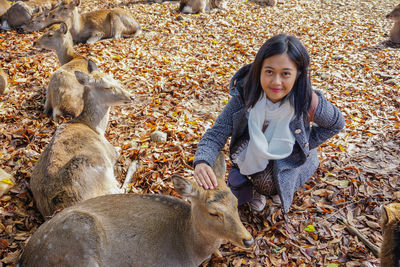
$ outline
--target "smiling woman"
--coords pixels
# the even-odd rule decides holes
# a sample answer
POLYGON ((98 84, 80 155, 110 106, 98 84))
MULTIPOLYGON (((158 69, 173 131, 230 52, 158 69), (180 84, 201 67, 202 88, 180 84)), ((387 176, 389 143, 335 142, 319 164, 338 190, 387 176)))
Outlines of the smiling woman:
POLYGON ((287 53, 283 53, 264 59, 260 76, 260 80, 261 86, 268 99, 274 103, 281 101, 284 97, 290 93, 296 80, 297 76, 297 67, 293 61, 290 58, 287 53))
POLYGON ((208 130, 199 142, 194 161, 195 169, 194 175, 197 182, 206 189, 211 189, 218 185, 210 166, 213 166, 217 154, 231 136, 230 151, 233 168, 228 176, 228 183, 241 204, 250 202, 251 208, 256 211, 262 211, 266 203, 266 196, 272 197, 275 202, 281 201, 284 211, 288 212, 296 190, 304 184, 312 176, 319 164, 316 148, 328 139, 339 132, 344 126, 344 119, 340 111, 332 104, 325 99, 321 92, 312 90, 309 74, 309 56, 305 48, 297 38, 284 34, 273 37, 265 42, 258 52, 253 63, 243 67, 232 78, 230 86, 231 99, 217 119, 213 127, 208 130))

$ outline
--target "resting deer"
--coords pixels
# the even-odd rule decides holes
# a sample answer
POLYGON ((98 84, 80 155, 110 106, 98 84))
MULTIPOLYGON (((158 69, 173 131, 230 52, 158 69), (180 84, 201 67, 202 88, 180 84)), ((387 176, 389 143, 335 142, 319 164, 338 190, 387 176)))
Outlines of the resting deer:
POLYGON ((34 42, 33 46, 35 47, 51 49, 56 51, 61 67, 52 74, 46 92, 46 99, 44 107, 44 113, 56 120, 59 115, 76 117, 82 112, 83 106, 83 85, 80 84, 75 77, 74 71, 76 70, 87 73, 88 60, 74 52, 72 37, 66 24, 62 22, 50 26, 48 30, 40 38, 34 42))
POLYGON ((382 235, 383 239, 380 250, 380 259, 382 267, 400 267, 400 203, 391 203, 381 208, 381 213, 382 235))
POLYGON ((53 8, 57 5, 57 0, 32 0, 28 1, 18 1, 11 6, 1 17, 0 20, 1 24, 1 28, 8 30, 8 29, 15 28, 24 27, 29 24, 32 16, 37 13, 41 13, 43 9, 44 10, 49 10, 53 8))
POLYGON ((189 198, 191 203, 182 200, 171 196, 131 194, 119 194, 103 196, 88 200, 66 209, 57 214, 53 218, 42 225, 32 236, 21 255, 20 262, 23 266, 151 266, 197 267, 219 248, 223 240, 228 240, 241 247, 251 247, 255 241, 240 221, 237 208, 237 200, 225 183, 225 167, 224 156, 220 154, 214 167, 214 171, 219 180, 218 187, 213 190, 205 190, 198 187, 196 182, 187 180, 178 176, 172 178, 175 189, 181 196, 189 198))
POLYGON ((73 0, 66 4, 60 4, 56 9, 52 10, 44 21, 40 22, 39 18, 35 29, 39 29, 57 21, 65 21, 69 28, 74 41, 79 42, 85 42, 89 44, 93 44, 101 39, 108 38, 119 38, 132 36, 141 33, 141 27, 127 11, 118 8, 109 10, 99 10, 81 14, 77 11, 81 0, 73 0))
POLYGON ((9 4, 8 0, 0 0, 0 17, 10 8, 10 4, 9 4))
POLYGON ((45 218, 53 214, 57 210, 87 199, 102 195, 123 192, 114 176, 113 168, 119 155, 116 149, 105 139, 104 135, 108 121, 110 107, 113 106, 132 103, 133 98, 114 79, 98 70, 94 62, 89 60, 88 65, 89 75, 79 71, 75 71, 76 79, 84 86, 84 107, 82 113, 76 118, 63 124, 59 127, 49 143, 44 150, 34 168, 31 177, 30 185, 37 207, 45 218))
POLYGON ((0 71, 0 94, 3 94, 6 89, 8 84, 7 80, 7 76, 3 70, 1 68, 0 71))
POLYGON ((390 32, 390 40, 394 43, 400 43, 400 4, 399 4, 388 14, 387 14, 386 18, 389 19, 393 20, 395 22, 390 32))
POLYGON ((180 0, 180 4, 179 11, 183 13, 195 14, 196 13, 203 13, 212 9, 217 8, 224 9, 226 5, 226 4, 225 0, 180 0))

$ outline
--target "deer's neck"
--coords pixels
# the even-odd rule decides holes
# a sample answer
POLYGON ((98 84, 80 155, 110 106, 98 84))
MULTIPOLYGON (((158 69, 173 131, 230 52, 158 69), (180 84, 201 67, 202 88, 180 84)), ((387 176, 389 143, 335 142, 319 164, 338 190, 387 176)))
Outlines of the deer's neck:
POLYGON ((391 41, 395 43, 400 43, 400 21, 396 21, 392 29, 391 28, 390 37, 391 41))
POLYGON ((214 252, 221 246, 222 240, 215 237, 215 234, 208 233, 203 230, 198 228, 196 224, 196 220, 198 220, 191 215, 190 219, 191 221, 189 222, 191 226, 188 230, 189 232, 187 236, 189 237, 187 240, 187 247, 189 248, 188 253, 192 254, 192 258, 199 264, 208 258, 214 252))
POLYGON ((82 122, 101 135, 104 135, 108 123, 109 117, 109 113, 110 107, 101 103, 93 94, 92 90, 85 89, 84 96, 84 107, 82 112, 77 121, 82 122))
POLYGON ((68 32, 65 39, 63 40, 63 44, 58 48, 56 52, 59 60, 60 64, 63 65, 69 62, 75 58, 79 57, 79 56, 74 50, 73 46, 73 42, 71 34, 68 32))
POLYGON ((84 25, 82 16, 79 13, 77 8, 75 8, 72 13, 70 19, 70 21, 71 25, 69 25, 72 36, 74 36, 78 34, 83 29, 84 25))

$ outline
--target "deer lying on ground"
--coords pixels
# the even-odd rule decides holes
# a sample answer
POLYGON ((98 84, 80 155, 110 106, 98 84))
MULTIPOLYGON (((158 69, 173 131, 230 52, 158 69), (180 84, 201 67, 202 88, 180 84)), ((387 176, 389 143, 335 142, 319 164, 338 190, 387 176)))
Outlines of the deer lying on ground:
POLYGON ((20 262, 23 266, 139 266, 154 266, 197 267, 220 247, 222 240, 228 240, 241 247, 251 247, 255 241, 240 221, 237 208, 237 200, 225 183, 225 163, 222 152, 218 157, 214 167, 214 171, 219 180, 218 187, 213 190, 206 190, 198 187, 196 182, 187 180, 178 176, 172 178, 175 189, 181 196, 189 198, 191 203, 182 200, 171 196, 131 194, 119 194, 96 197, 68 208, 55 215, 52 219, 44 223, 32 236, 21 255, 20 262))
POLYGON ((388 14, 387 14, 386 18, 389 19, 393 20, 395 22, 390 32, 390 40, 394 43, 400 43, 400 4, 399 4, 388 14))
POLYGON ((52 74, 46 92, 46 99, 44 107, 44 113, 56 120, 59 115, 76 117, 82 112, 83 106, 83 85, 80 84, 75 77, 74 71, 79 71, 87 73, 88 61, 74 51, 72 37, 66 24, 62 22, 50 26, 48 30, 37 40, 34 42, 33 46, 35 47, 51 49, 56 51, 61 67, 52 74))
POLYGON ((34 168, 31 177, 30 186, 38 209, 45 218, 52 215, 56 210, 70 206, 78 202, 101 195, 119 193, 123 192, 114 176, 113 168, 120 153, 105 139, 104 135, 108 121, 110 107, 113 106, 132 103, 133 99, 113 78, 99 71, 94 62, 89 59, 88 64, 89 75, 79 71, 75 71, 76 79, 84 86, 84 107, 82 113, 76 118, 63 124, 59 127, 49 143, 44 150, 34 168))
POLYGON ((382 236, 383 238, 380 250, 380 259, 382 267, 400 267, 400 203, 392 203, 387 205, 386 205, 381 208, 381 214, 382 236))
POLYGON ((0 17, 10 8, 10 4, 9 4, 8 0, 0 0, 0 17))
POLYGON ((224 9, 226 5, 226 4, 225 0, 180 0, 180 4, 179 11, 183 13, 195 14, 196 13, 203 13, 212 9, 217 8, 224 9))
POLYGON ((18 1, 11 6, 1 17, 0 20, 1 24, 1 28, 8 30, 14 28, 24 27, 29 24, 32 16, 37 13, 41 13, 44 10, 49 10, 53 8, 57 5, 57 0, 31 0, 29 1, 18 1))
POLYGON ((3 70, 1 68, 0 70, 0 94, 4 94, 3 93, 7 87, 8 84, 7 80, 7 76, 3 70))
POLYGON ((37 21, 32 21, 32 26, 29 28, 37 30, 57 21, 65 21, 69 28, 74 41, 79 42, 85 42, 89 44, 93 44, 101 39, 108 38, 119 38, 133 36, 139 34, 141 31, 141 27, 128 12, 119 8, 108 10, 99 10, 81 14, 77 11, 81 0, 73 0, 66 4, 61 4, 55 9, 49 13, 45 20, 39 17, 37 21))

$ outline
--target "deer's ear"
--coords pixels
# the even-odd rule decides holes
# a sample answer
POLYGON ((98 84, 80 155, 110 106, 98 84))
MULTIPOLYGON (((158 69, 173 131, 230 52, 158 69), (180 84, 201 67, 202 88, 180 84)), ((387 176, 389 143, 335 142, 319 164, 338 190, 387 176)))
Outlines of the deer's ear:
POLYGON ((192 198, 197 196, 199 192, 197 188, 193 186, 191 182, 184 178, 180 176, 176 175, 175 174, 172 178, 172 180, 174 184, 174 188, 179 195, 186 197, 192 198))
POLYGON ((83 85, 88 85, 90 79, 88 75, 84 73, 79 71, 75 71, 75 76, 79 83, 83 85))
POLYGON ((66 23, 62 22, 60 24, 60 29, 63 34, 66 34, 68 31, 68 27, 66 23))
POLYGON ((218 181, 218 183, 225 182, 226 166, 225 160, 223 152, 220 151, 217 156, 213 169, 214 172, 218 181))
POLYGON ((89 73, 92 73, 94 71, 99 71, 98 67, 97 66, 93 60, 89 59, 88 62, 88 69, 89 73))

